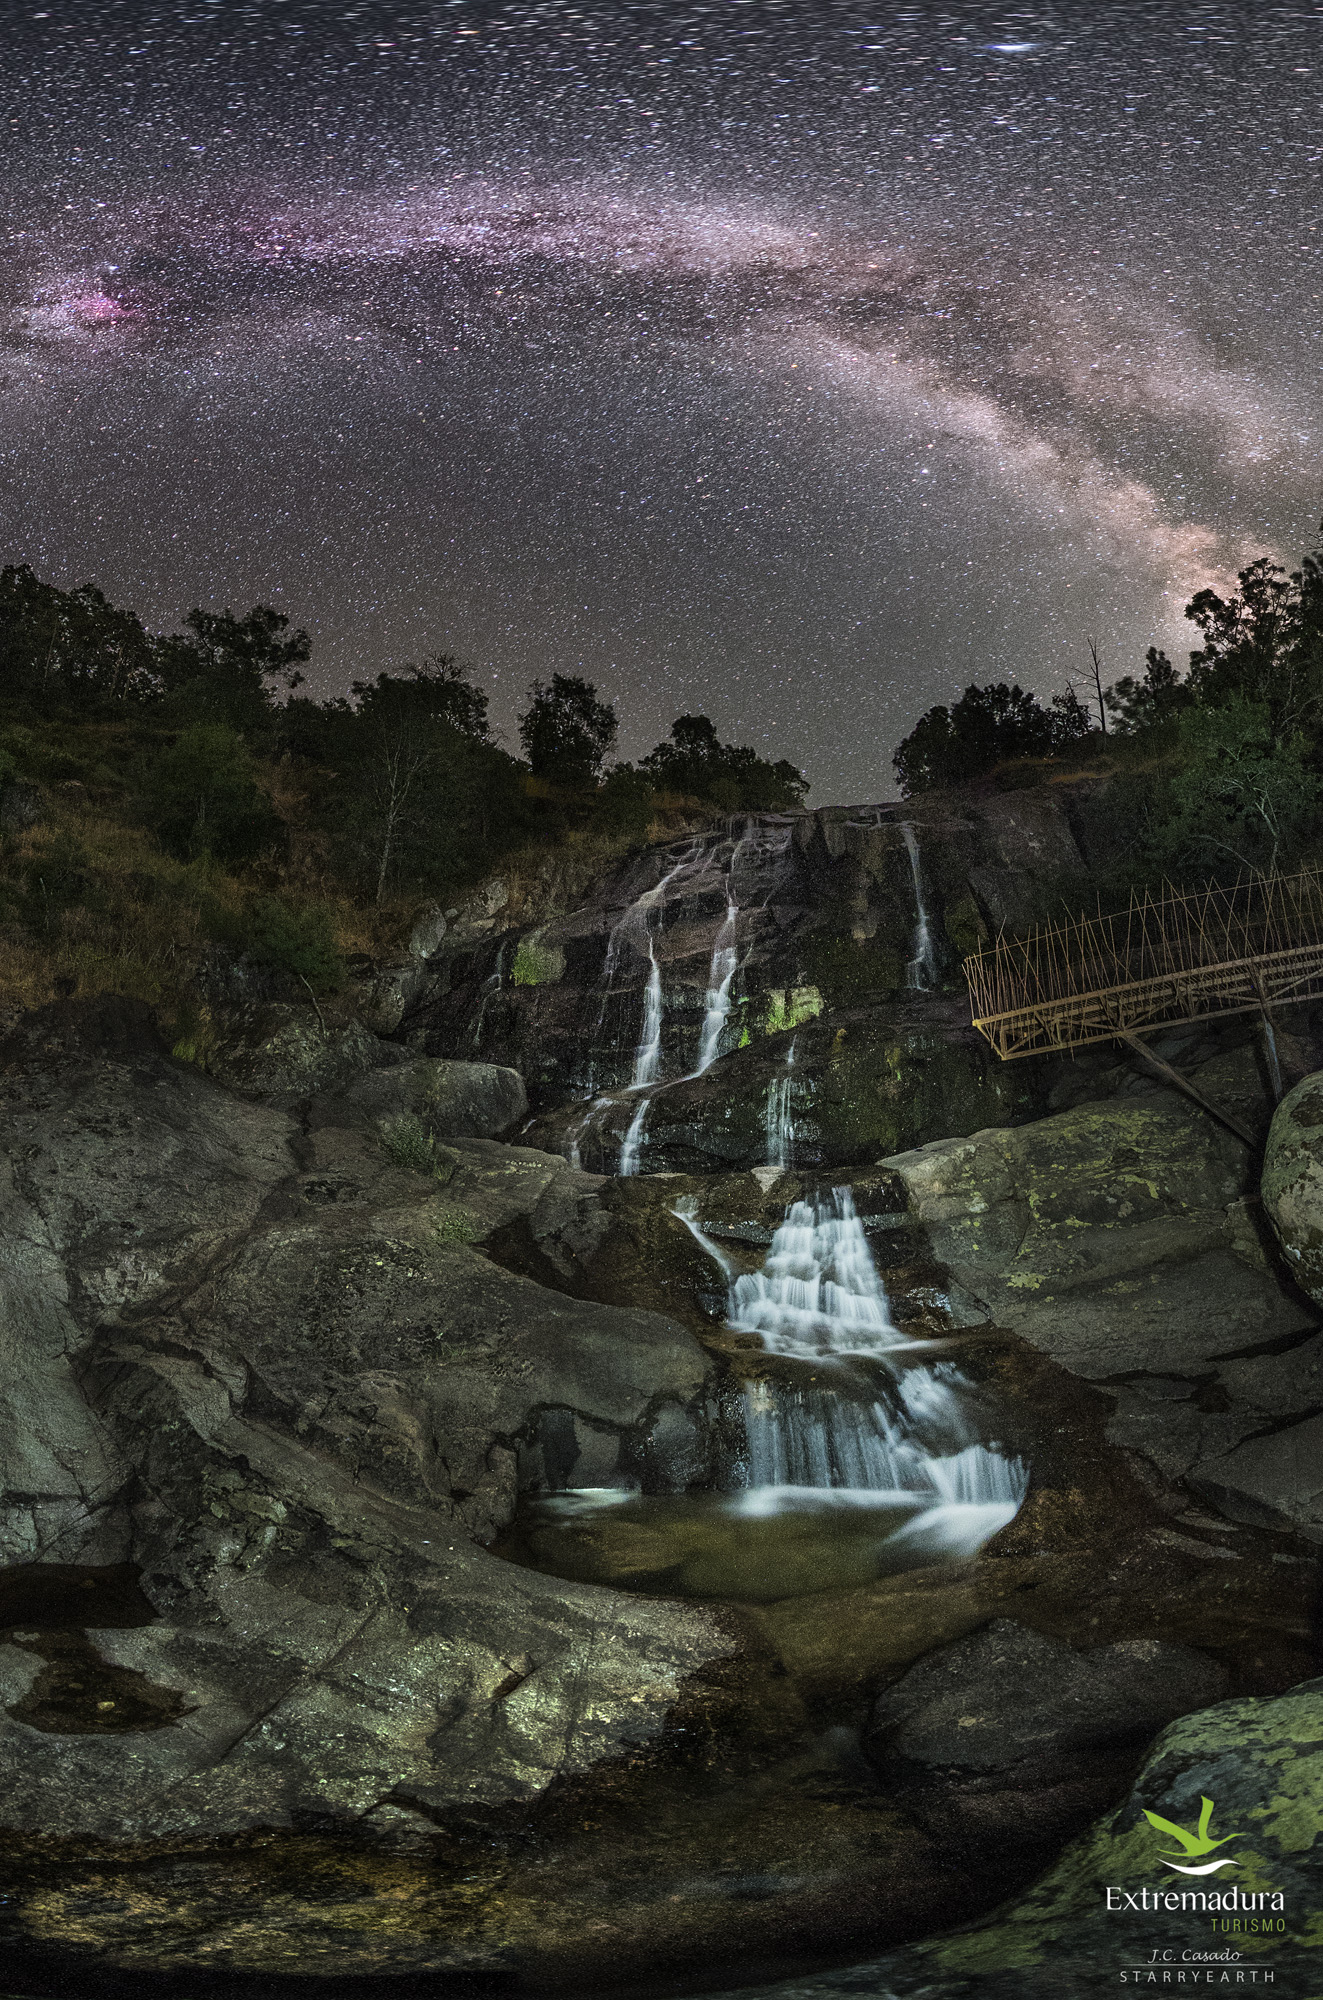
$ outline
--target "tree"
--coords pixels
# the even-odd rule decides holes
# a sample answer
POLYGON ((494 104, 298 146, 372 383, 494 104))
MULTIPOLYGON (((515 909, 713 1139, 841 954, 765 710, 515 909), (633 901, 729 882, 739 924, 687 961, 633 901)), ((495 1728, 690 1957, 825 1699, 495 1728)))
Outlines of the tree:
POLYGON ((1119 733, 1129 735, 1166 721, 1190 705, 1194 698, 1192 691, 1164 652, 1150 646, 1146 654, 1144 674, 1140 677, 1124 676, 1104 692, 1107 709, 1117 718, 1119 733))
POLYGON ((556 674, 549 683, 535 682, 530 690, 530 707, 519 720, 519 734, 534 775, 570 787, 586 787, 596 783, 604 760, 614 743, 618 726, 614 707, 598 700, 596 687, 581 678, 556 674))
POLYGON ((74 696, 112 701, 157 699, 161 690, 154 643, 135 614, 115 608, 95 585, 87 583, 68 593, 40 580, 25 564, 0 569, 0 682, 6 695, 40 703, 74 696))
POLYGON ((257 605, 241 618, 228 610, 215 614, 195 608, 186 616, 186 632, 157 642, 157 661, 162 682, 178 711, 204 714, 242 730, 260 729, 270 721, 276 688, 292 691, 305 680, 298 668, 310 658, 311 640, 306 630, 289 631, 290 619, 269 606, 257 605))
POLYGON ((1073 683, 1067 682, 1065 690, 1053 696, 1051 702, 1054 747, 1062 747, 1086 741, 1093 732, 1088 712, 1073 683))
POLYGON ((1266 704, 1274 731, 1287 732, 1317 726, 1323 718, 1323 551, 1304 557, 1301 568, 1289 574, 1265 556, 1238 572, 1239 591, 1226 600, 1210 589, 1199 592, 1186 608, 1185 616, 1199 628, 1204 644, 1191 653, 1188 685, 1193 699, 1203 706, 1221 707, 1235 701, 1266 704))
POLYGON ((1103 668, 1099 649, 1095 639, 1091 636, 1086 641, 1090 657, 1090 664, 1085 680, 1091 684, 1098 715, 1098 727, 1104 738, 1107 733, 1107 707, 1103 681, 1103 668))
POLYGON ((185 861, 208 855, 220 862, 248 861, 272 846, 281 826, 266 794, 257 785, 253 760, 239 733, 224 724, 202 723, 182 732, 174 744, 146 769, 142 792, 144 816, 167 849, 185 861))
POLYGON ((997 684, 970 686, 952 707, 938 706, 928 710, 894 754, 893 763, 906 796, 928 787, 961 785, 983 775, 1006 759, 1049 755, 1058 740, 1055 718, 1018 685, 997 684))
POLYGON ((801 803, 810 786, 800 771, 786 759, 770 762, 760 758, 750 747, 721 744, 714 724, 704 715, 685 714, 674 721, 669 741, 658 745, 642 761, 641 768, 657 786, 685 796, 709 800, 727 812, 776 810, 801 803))
POLYGON ((375 821, 378 851, 374 896, 377 907, 382 903, 389 871, 403 834, 415 816, 411 810, 419 801, 422 776, 427 760, 427 746, 405 728, 388 723, 377 730, 375 744, 366 762, 368 818, 375 821))
POLYGON ((1321 784, 1305 765, 1306 740, 1299 733, 1284 738, 1275 733, 1268 704, 1236 700, 1221 708, 1191 707, 1181 716, 1181 738, 1187 761, 1171 783, 1172 810, 1157 839, 1157 858, 1179 865, 1213 864, 1272 868, 1293 849, 1317 810, 1321 784))
POLYGON ((376 726, 387 722, 416 727, 440 724, 475 742, 489 742, 488 695, 470 682, 469 671, 454 655, 439 652, 406 669, 402 675, 378 674, 374 682, 356 681, 351 687, 363 721, 376 726))

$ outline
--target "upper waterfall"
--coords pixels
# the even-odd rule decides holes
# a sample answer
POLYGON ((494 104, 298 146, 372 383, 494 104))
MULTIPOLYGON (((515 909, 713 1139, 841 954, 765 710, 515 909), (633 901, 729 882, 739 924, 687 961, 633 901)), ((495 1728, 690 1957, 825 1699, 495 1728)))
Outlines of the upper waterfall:
POLYGON ((918 841, 913 826, 907 822, 900 827, 909 860, 916 907, 916 916, 912 955, 907 968, 907 984, 916 989, 930 989, 938 984, 938 969, 932 931, 925 897, 918 841))

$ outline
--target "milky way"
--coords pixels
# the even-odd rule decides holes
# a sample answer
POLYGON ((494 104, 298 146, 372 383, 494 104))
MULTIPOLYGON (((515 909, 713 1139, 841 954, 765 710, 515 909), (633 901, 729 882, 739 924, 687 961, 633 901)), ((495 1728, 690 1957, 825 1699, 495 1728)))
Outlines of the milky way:
POLYGON ((0 301, 0 546, 63 584, 90 577, 164 626, 190 605, 272 601, 312 628, 319 689, 446 647, 486 678, 506 734, 533 675, 586 671, 620 706, 624 755, 645 750, 683 709, 704 708, 728 736, 803 764, 820 799, 887 795, 890 750, 923 708, 974 679, 1013 677, 1048 694, 1085 663, 1090 636, 1119 674, 1154 641, 1185 657, 1184 601, 1261 551, 1292 558, 1313 542, 1323 502, 1319 401, 1322 9, 1140 4, 952 11, 785 0, 393 5, 76 3, 13 11, 1 95, 11 136, 0 301))

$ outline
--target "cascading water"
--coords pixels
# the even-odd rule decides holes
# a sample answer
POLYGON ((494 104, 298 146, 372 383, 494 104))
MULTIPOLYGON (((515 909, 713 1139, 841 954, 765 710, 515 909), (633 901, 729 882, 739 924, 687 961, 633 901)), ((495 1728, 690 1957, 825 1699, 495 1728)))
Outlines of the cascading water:
POLYGON ((544 1496, 530 1510, 530 1549, 540 1565, 585 1581, 681 1595, 771 1601, 865 1583, 890 1572, 972 1556, 1018 1513, 1028 1482, 1024 1465, 974 1436, 970 1386, 948 1361, 922 1362, 927 1342, 907 1339, 898 1329, 848 1189, 836 1189, 827 1200, 791 1204, 759 1272, 743 1272, 701 1226, 691 1200, 673 1209, 726 1281, 728 1329, 756 1337, 770 1361, 751 1371, 745 1394, 743 1483, 731 1490, 642 1495, 623 1484, 544 1496))
POLYGON ((895 1328, 886 1294, 848 1189, 836 1189, 828 1201, 792 1203, 759 1272, 738 1275, 730 1287, 729 1324, 735 1330, 756 1334, 769 1353, 806 1361, 879 1363, 878 1395, 859 1394, 858 1383, 833 1387, 759 1380, 747 1390, 748 1483, 743 1499, 744 1510, 765 1514, 820 1505, 909 1508, 909 1518, 887 1538, 891 1555, 970 1555, 1016 1515, 1028 1482, 1023 1464, 974 1439, 963 1400, 969 1386, 951 1364, 898 1369, 900 1353, 912 1356, 916 1347, 895 1328))
POLYGON ((794 1137, 791 1098, 797 1041, 792 1039, 787 1056, 785 1073, 769 1085, 765 1117, 766 1165, 786 1169, 791 1165, 794 1137))
MULTIPOLYGON (((656 941, 656 925, 671 886, 680 880, 692 888, 712 873, 724 877, 725 913, 714 940, 695 1066, 671 1082, 683 1082, 704 1074, 717 1059, 731 1006, 731 995, 738 964, 738 928, 744 883, 785 852, 793 832, 791 825, 750 819, 733 839, 731 833, 693 840, 655 886, 641 894, 611 930, 604 966, 602 998, 592 1042, 599 1043, 605 1026, 607 1006, 621 962, 629 948, 648 961, 642 1017, 628 1093, 649 1092, 662 1083, 665 998, 656 941)), ((644 1130, 651 1099, 648 1095, 634 1109, 620 1145, 616 1173, 628 1177, 639 1172, 644 1130)), ((573 1130, 570 1140, 573 1162, 579 1164, 581 1141, 616 1099, 597 1097, 573 1130)))
POLYGON ((730 1004, 730 991, 737 964, 736 934, 739 907, 729 896, 726 917, 717 934, 710 970, 704 1017, 694 1075, 702 1075, 716 1059, 730 1004))
POLYGON ((499 949, 494 969, 484 980, 479 989, 477 1008, 467 1030, 468 1046, 474 1053, 480 1050, 483 1029, 489 1004, 493 995, 502 988, 504 977, 504 964, 507 947, 503 944, 499 949))
POLYGON ((620 1177, 632 1177, 638 1173, 641 1153, 643 1132, 651 1101, 646 1097, 642 1097, 623 1139, 617 1170, 620 1177))
POLYGON ((644 1010, 641 1037, 636 1049, 631 1089, 637 1090, 655 1081, 660 1071, 663 1006, 661 971, 656 956, 654 943, 650 935, 648 941, 649 974, 645 989, 644 1010))
POLYGON ((907 966, 906 984, 913 989, 930 990, 938 984, 938 970, 932 932, 924 894, 918 842, 912 824, 902 823, 901 832, 909 859, 916 905, 916 920, 913 955, 907 966))

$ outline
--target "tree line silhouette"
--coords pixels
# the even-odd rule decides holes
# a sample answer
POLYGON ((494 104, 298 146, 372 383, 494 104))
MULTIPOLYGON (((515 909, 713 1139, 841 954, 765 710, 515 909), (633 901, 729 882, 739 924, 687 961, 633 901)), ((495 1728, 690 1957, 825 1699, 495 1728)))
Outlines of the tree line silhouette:
POLYGON ((1301 852, 1317 828, 1323 770, 1323 550, 1315 550, 1290 573, 1265 556, 1239 571, 1237 591, 1226 597, 1205 588, 1184 609, 1200 636, 1183 673, 1157 648, 1149 647, 1142 672, 1105 685, 1097 648, 1090 643, 1090 668, 1045 705, 1016 684, 970 685, 955 703, 929 708, 895 752, 893 763, 904 795, 989 780, 1014 783, 1017 763, 1032 778, 1032 759, 1077 764, 1111 754, 1105 793, 1085 800, 1082 811, 1105 850, 1109 843, 1124 876, 1183 869, 1218 874, 1279 863, 1301 852))

